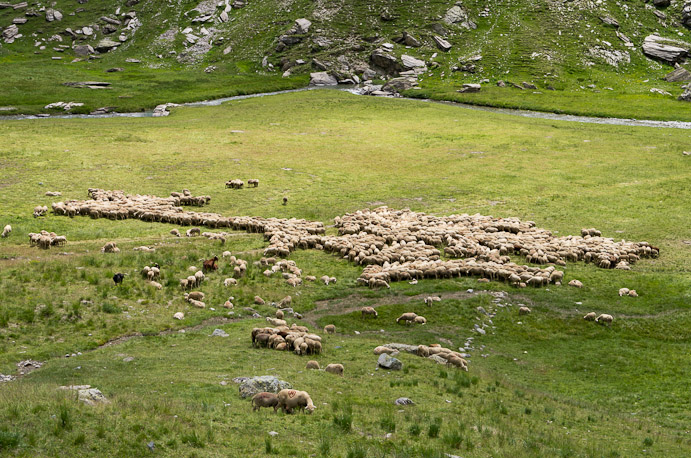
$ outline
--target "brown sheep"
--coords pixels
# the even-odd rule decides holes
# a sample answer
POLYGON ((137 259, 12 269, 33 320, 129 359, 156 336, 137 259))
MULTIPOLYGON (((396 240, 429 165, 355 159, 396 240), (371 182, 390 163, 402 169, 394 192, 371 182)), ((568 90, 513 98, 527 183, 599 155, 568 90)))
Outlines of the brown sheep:
POLYGON ((303 411, 306 409, 310 415, 315 409, 315 407, 311 398, 307 392, 294 390, 285 389, 278 392, 278 405, 284 412, 288 414, 292 413, 293 409, 297 408, 303 411))
POLYGON ((260 392, 252 397, 251 402, 254 411, 260 410, 261 407, 273 407, 275 413, 277 411, 279 402, 277 394, 266 392, 260 392))
POLYGON ((335 334, 336 330, 335 325, 331 324, 324 326, 324 332, 328 334, 335 334))
POLYGON ((265 305, 265 300, 263 299, 259 296, 255 296, 254 299, 254 303, 257 305, 265 305))
POLYGON ((344 373, 344 366, 341 364, 330 364, 326 366, 325 371, 334 374, 339 375, 343 377, 344 373))
POLYGON ((597 314, 594 312, 588 312, 583 318, 584 320, 589 321, 595 321, 597 314))
POLYGON ((374 350, 374 355, 379 355, 385 353, 390 355, 391 354, 398 351, 385 346, 377 346, 374 350))
POLYGON ((396 319, 396 322, 399 323, 403 321, 406 323, 410 323, 414 321, 417 316, 418 315, 412 312, 408 312, 410 313, 405 313, 400 316, 400 317, 396 319))
POLYGON ((521 315, 526 315, 531 313, 531 309, 525 306, 521 306, 518 311, 518 314, 521 315))
POLYGON ((613 319, 612 315, 606 314, 600 314, 595 320, 595 322, 602 323, 609 325, 611 325, 613 321, 613 319))
POLYGON ((423 345, 418 345, 417 355, 423 357, 428 357, 430 354, 430 347, 423 345))
POLYGON ((279 301, 277 306, 280 308, 283 308, 290 307, 290 306, 292 302, 292 297, 290 296, 286 296, 281 300, 279 301))
POLYGON ((374 318, 378 318, 378 314, 376 310, 372 307, 363 307, 361 310, 362 317, 364 318, 368 316, 373 316, 374 318))
POLYGON ((285 318, 284 317, 284 312, 280 310, 277 310, 275 313, 276 318, 281 319, 285 318))
POLYGON ((219 257, 215 256, 213 258, 203 261, 203 271, 208 271, 212 270, 214 271, 218 269, 217 260, 218 262, 218 258, 219 257))
POLYGON ((458 357, 454 355, 450 355, 447 359, 447 365, 451 365, 462 368, 463 370, 468 371, 467 361, 465 359, 458 357))
POLYGON ((307 362, 306 369, 314 369, 319 370, 320 368, 320 366, 318 362, 313 360, 311 360, 307 362))

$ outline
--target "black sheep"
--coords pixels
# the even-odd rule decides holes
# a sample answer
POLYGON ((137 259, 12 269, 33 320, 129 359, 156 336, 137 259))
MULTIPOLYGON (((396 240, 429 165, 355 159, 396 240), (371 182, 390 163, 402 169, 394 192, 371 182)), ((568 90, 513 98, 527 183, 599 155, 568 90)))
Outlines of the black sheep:
POLYGON ((121 273, 116 273, 113 277, 113 281, 114 281, 116 285, 122 283, 123 279, 124 279, 125 275, 121 273))

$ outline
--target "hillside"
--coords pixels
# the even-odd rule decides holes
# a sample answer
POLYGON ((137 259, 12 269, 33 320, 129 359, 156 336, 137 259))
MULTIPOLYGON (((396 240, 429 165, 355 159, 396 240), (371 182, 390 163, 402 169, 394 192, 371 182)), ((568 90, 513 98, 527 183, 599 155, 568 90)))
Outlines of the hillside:
MULTIPOLYGON (((180 84, 170 89, 170 96, 157 102, 171 101, 182 86, 188 93, 185 100, 194 100, 196 78, 201 81, 196 99, 217 96, 226 76, 247 75, 274 88, 306 85, 309 73, 325 70, 342 82, 390 78, 423 64, 427 69, 418 71, 420 87, 429 91, 456 90, 463 83, 494 83, 505 80, 510 88, 526 81, 536 85, 538 91, 580 93, 585 98, 612 97, 610 93, 639 95, 668 103, 681 93, 680 82, 665 82, 663 77, 684 61, 691 46, 682 2, 646 2, 518 0, 449 2, 445 1, 371 1, 326 2, 322 0, 274 1, 152 1, 60 0, 49 3, 33 2, 0 3, 0 71, 10 90, 0 101, 0 105, 21 105, 7 112, 36 112, 40 103, 12 95, 12 87, 29 77, 35 86, 55 87, 79 76, 126 82, 130 73, 137 80, 179 79, 180 84)), ((675 103, 672 111, 689 112, 685 104, 675 103)), ((620 101, 622 115, 631 103, 620 101)), ((501 92, 492 98, 503 99, 501 92)), ((164 89, 158 97, 168 96, 164 89)))

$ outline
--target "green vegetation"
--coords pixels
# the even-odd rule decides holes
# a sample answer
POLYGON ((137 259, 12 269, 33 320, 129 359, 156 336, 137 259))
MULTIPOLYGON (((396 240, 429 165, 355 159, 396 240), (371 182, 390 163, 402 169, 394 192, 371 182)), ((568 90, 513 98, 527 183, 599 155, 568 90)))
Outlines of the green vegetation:
POLYGON ((11 223, 14 232, 0 244, 0 374, 15 374, 17 361, 31 358, 46 362, 42 368, 0 387, 0 454, 15 456, 136 456, 149 454, 148 443, 162 456, 445 456, 645 456, 684 457, 691 452, 688 434, 691 349, 691 280, 689 262, 691 176, 682 149, 688 149, 689 131, 582 124, 520 118, 414 101, 358 97, 335 91, 312 91, 236 101, 216 107, 174 109, 167 118, 1 121, 0 227, 11 223), (515 289, 503 283, 482 284, 471 278, 394 283, 389 290, 369 290, 354 283, 362 268, 320 251, 297 251, 290 255, 307 275, 338 277, 337 284, 308 283, 294 290, 279 278, 266 278, 254 264, 266 243, 260 234, 237 233, 222 246, 205 238, 173 238, 168 225, 131 220, 117 221, 31 215, 34 206, 53 203, 45 191, 61 190, 63 199, 84 199, 88 186, 164 196, 184 188, 213 198, 204 210, 223 214, 308 218, 329 224, 338 214, 381 205, 439 214, 474 213, 521 217, 563 235, 579 233, 582 227, 597 227, 607 236, 659 245, 661 257, 636 263, 631 271, 601 270, 589 264, 568 263, 565 278, 582 280, 585 288, 560 287, 515 289), (274 309, 252 304, 255 294, 274 302, 290 293, 294 308, 315 331, 333 322, 338 334, 324 337, 325 353, 314 358, 321 364, 343 363, 345 377, 304 369, 309 357, 250 347, 250 330, 266 321, 250 318, 249 305, 265 317, 274 309), (238 397, 234 376, 275 375, 310 393, 317 407, 313 415, 252 412, 248 401, 238 397), (398 355, 405 367, 400 373, 377 370, 373 347, 389 342, 440 344, 457 349, 470 337, 475 337, 468 374, 406 353, 398 355), (191 266, 225 249, 249 262, 248 272, 235 288, 223 288, 222 281, 232 271, 224 260, 202 287, 208 308, 196 310, 184 302, 177 281, 191 266), (78 402, 74 393, 56 387, 85 384, 98 387, 112 402, 95 408, 78 402), (26 234, 43 229, 67 236, 68 246, 42 251, 28 246, 26 234), (163 290, 152 289, 138 274, 142 266, 161 264, 163 290), (486 336, 472 332, 480 307, 497 310, 486 336), (426 326, 396 325, 394 317, 410 310, 428 317, 426 326), (227 190, 222 184, 230 178, 259 178, 259 189, 227 190), (607 328, 581 319, 589 310, 614 314, 614 324, 607 328), (359 308, 376 306, 380 317, 363 321, 359 308), (123 252, 103 255, 98 249, 112 239, 123 252), (428 309, 421 298, 438 293, 444 299, 428 309), (639 298, 617 296, 622 286, 638 290, 639 298), (518 318, 517 304, 528 304, 534 313, 518 318), (479 290, 508 293, 500 303, 479 290), (116 271, 129 274, 117 288, 111 278, 116 271), (405 395, 416 405, 396 406, 392 401, 405 395), (233 316, 220 305, 234 295, 233 316), (155 253, 133 252, 140 245, 155 246, 155 253), (209 337, 215 328, 223 328, 230 337, 209 337), (186 312, 183 322, 171 319, 176 311, 186 312))

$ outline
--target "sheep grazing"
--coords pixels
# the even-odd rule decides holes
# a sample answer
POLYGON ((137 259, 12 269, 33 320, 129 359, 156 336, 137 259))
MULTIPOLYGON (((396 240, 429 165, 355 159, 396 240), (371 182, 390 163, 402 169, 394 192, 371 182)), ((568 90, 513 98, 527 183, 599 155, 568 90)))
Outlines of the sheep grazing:
POLYGON ((191 299, 189 299, 188 302, 194 307, 203 309, 206 307, 205 303, 197 300, 191 299))
POLYGON ((35 218, 44 216, 46 214, 48 210, 47 206, 36 206, 33 211, 33 215, 35 218))
POLYGON ((247 182, 247 186, 250 187, 258 187, 259 183, 259 180, 257 179, 249 179, 247 182))
POLYGON ((264 299, 263 299, 259 296, 254 296, 254 304, 259 305, 265 305, 266 303, 264 299))
POLYGON ((163 286, 159 283, 154 281, 150 281, 149 284, 151 286, 157 289, 157 290, 161 290, 163 286))
POLYGON ((309 275, 305 277, 305 280, 308 281, 312 282, 316 281, 316 276, 309 275))
POLYGON ((362 318, 368 317, 372 317, 377 318, 378 314, 376 310, 372 307, 363 307, 361 310, 361 314, 362 318))
POLYGON ((206 260, 203 261, 203 271, 210 271, 210 270, 214 271, 218 269, 217 260, 218 262, 218 258, 219 257, 215 256, 213 258, 206 260))
POLYGON ((101 249, 102 254, 103 253, 117 253, 120 251, 115 242, 107 242, 101 249))
POLYGON ((490 279, 486 278, 482 277, 484 278, 477 279, 478 283, 489 283, 490 281, 490 279))
POLYGON ((179 230, 177 229, 172 229, 170 232, 170 234, 176 237, 181 237, 181 234, 179 230))
POLYGON ((282 326, 287 326, 287 322, 284 320, 276 318, 268 317, 266 319, 267 323, 268 322, 273 326, 277 327, 282 326))
POLYGON ((571 286, 579 288, 581 288, 583 287, 583 283, 581 281, 574 279, 570 281, 569 281, 568 285, 571 286))
POLYGON ((61 192, 57 191, 47 191, 44 196, 55 197, 61 196, 61 192))
POLYGON ((410 313, 405 313, 396 319, 396 322, 399 323, 402 321, 407 324, 414 322, 414 321, 417 316, 418 315, 412 312, 408 312, 410 313))
POLYGON ((429 296, 424 299, 425 306, 426 305, 429 307, 431 307, 434 302, 438 302, 442 300, 441 299, 439 296, 429 296))
POLYGON ((527 315, 531 313, 531 309, 525 306, 521 306, 520 308, 519 306, 518 313, 520 315, 527 315))
POLYGON ((313 360, 309 360, 306 365, 306 369, 319 370, 320 368, 320 366, 318 362, 313 360))
POLYGON ((325 369, 325 371, 343 377, 344 373, 344 366, 341 364, 328 364, 325 369))
POLYGON ((588 312, 583 318, 584 320, 589 321, 595 321, 596 319, 597 314, 594 312, 588 312))
POLYGON ((153 248, 145 246, 141 246, 133 248, 133 251, 152 252, 156 252, 155 248, 153 248))
POLYGON ((179 320, 183 320, 184 318, 184 313, 182 312, 176 312, 173 316, 173 318, 179 320))
POLYGON ((328 286, 331 280, 329 276, 323 275, 325 276, 320 277, 320 279, 324 284, 328 286))
POLYGON ((310 396, 307 392, 294 390, 285 389, 278 392, 278 406, 287 414, 292 413, 293 409, 297 408, 303 411, 306 410, 309 415, 316 409, 310 396))
POLYGON ((237 285, 237 280, 234 278, 226 278, 223 283, 225 287, 228 287, 237 285))
POLYGON ((284 312, 280 310, 276 310, 275 315, 277 319, 283 319, 284 317, 284 312))
POLYGON ((622 296, 626 296, 628 295, 630 290, 627 288, 620 288, 618 293, 620 297, 622 296))
MULTIPOLYGON (((234 179, 226 182, 225 185, 226 188, 237 189, 242 189, 244 185, 244 181, 238 179, 234 179)), ((258 185, 258 180, 257 183, 258 185)))
POLYGON ((292 302, 292 297, 289 295, 280 300, 277 305, 278 308, 286 308, 291 306, 292 302))
POLYGON ((199 228, 195 227, 194 228, 188 229, 186 232, 186 236, 189 237, 194 237, 199 236, 201 235, 201 231, 199 228))
POLYGON ((636 290, 631 290, 628 292, 628 296, 633 297, 638 297, 638 292, 637 294, 636 290))
POLYGON ((398 351, 385 346, 377 346, 374 350, 374 354, 378 356, 379 355, 385 353, 390 355, 394 353, 398 353, 398 351))
POLYGON ((415 324, 419 324, 423 325, 427 323, 427 321, 425 317, 421 316, 416 316, 413 321, 415 324))
POLYGON ((267 392, 260 392, 253 396, 251 400, 253 411, 257 411, 264 407, 268 408, 273 407, 275 413, 278 408, 278 397, 276 394, 267 392))
POLYGON ((606 314, 600 314, 595 320, 595 322, 604 324, 611 325, 613 321, 613 319, 612 315, 606 314))
POLYGON ((224 258, 229 257, 231 256, 231 252, 229 251, 225 251, 222 253, 222 257, 224 258))
POLYGON ((118 285, 122 283, 124 279, 125 275, 126 274, 121 273, 117 273, 113 276, 113 280, 116 285, 118 285))
POLYGON ((202 292, 196 291, 194 291, 189 293, 185 293, 184 296, 185 300, 189 301, 190 300, 194 300, 203 301, 206 295, 202 292))
POLYGON ((11 232, 12 232, 12 228, 9 224, 5 226, 1 235, 3 238, 8 237, 11 232))
POLYGON ((230 299, 225 302, 224 303, 222 306, 227 309, 233 309, 234 307, 233 302, 232 304, 231 299, 230 299))
POLYGON ((331 324, 324 326, 324 332, 328 334, 335 334, 336 330, 336 329, 335 325, 331 324))
POLYGON ((462 369, 467 372, 468 371, 468 367, 467 362, 466 360, 460 357, 459 357, 452 354, 446 358, 447 362, 447 365, 458 367, 462 369))

